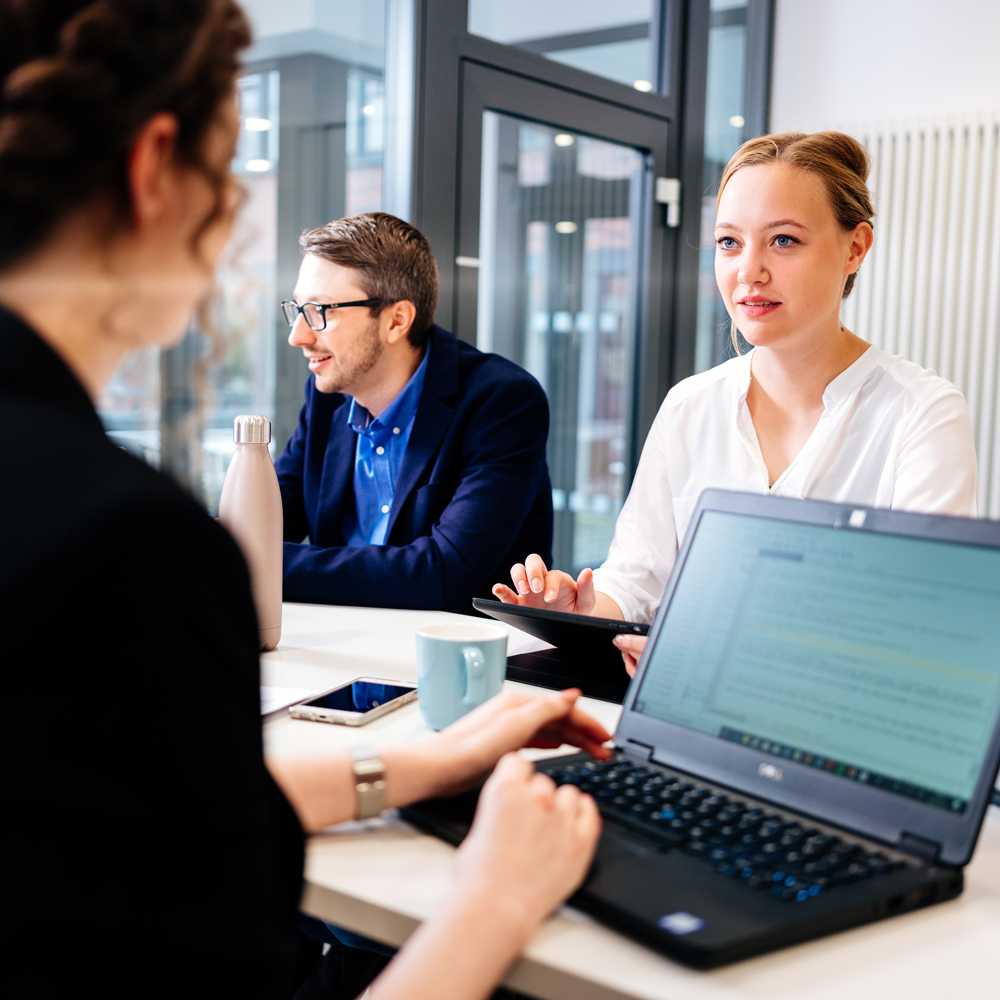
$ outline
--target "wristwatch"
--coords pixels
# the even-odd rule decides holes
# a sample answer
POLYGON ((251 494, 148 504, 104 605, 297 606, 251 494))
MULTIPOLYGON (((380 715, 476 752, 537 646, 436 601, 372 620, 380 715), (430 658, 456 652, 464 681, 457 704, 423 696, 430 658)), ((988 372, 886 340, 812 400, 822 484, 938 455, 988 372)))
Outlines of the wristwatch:
POLYGON ((360 747, 352 750, 353 770, 355 781, 356 819, 365 819, 379 816, 385 807, 385 766, 374 747, 360 747))

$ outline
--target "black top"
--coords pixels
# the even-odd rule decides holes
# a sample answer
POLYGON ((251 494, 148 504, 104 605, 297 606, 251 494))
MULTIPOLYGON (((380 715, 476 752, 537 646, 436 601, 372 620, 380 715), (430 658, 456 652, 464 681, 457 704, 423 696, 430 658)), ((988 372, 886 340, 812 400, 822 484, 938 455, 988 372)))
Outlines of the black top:
POLYGON ((190 995, 205 991, 236 997, 279 997, 284 989, 301 882, 304 842, 297 818, 263 765, 257 627, 246 566, 232 538, 175 484, 110 442, 83 388, 60 358, 18 318, 0 308, 0 426, 4 435, 0 515, 0 613, 3 673, 0 734, 0 993, 3 997, 98 995, 190 995))

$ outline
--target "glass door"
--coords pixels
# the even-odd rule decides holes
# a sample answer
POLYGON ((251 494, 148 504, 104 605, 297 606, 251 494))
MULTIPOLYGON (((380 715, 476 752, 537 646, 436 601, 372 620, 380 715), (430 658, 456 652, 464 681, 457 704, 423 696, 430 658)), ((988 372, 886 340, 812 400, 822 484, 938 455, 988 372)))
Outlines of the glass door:
POLYGON ((638 367, 642 344, 650 335, 648 275, 657 220, 650 194, 655 158, 651 140, 665 140, 665 124, 634 113, 643 131, 624 142, 621 128, 608 137, 592 134, 608 113, 600 101, 575 100, 589 106, 558 109, 571 112, 557 122, 541 122, 529 112, 550 109, 555 90, 536 83, 532 102, 497 99, 503 73, 472 67, 479 86, 464 91, 478 101, 474 109, 479 156, 463 156, 462 199, 462 249, 473 251, 457 258, 459 335, 522 366, 537 378, 547 393, 551 415, 547 453, 555 513, 554 566, 574 573, 604 561, 629 486, 638 449, 637 404, 644 385, 638 367))
POLYGON ((624 499, 634 391, 633 367, 638 314, 645 156, 634 148, 487 110, 483 115, 477 321, 477 346, 510 358, 533 374, 548 394, 551 420, 547 455, 556 517, 557 562, 574 571, 603 562, 624 499))

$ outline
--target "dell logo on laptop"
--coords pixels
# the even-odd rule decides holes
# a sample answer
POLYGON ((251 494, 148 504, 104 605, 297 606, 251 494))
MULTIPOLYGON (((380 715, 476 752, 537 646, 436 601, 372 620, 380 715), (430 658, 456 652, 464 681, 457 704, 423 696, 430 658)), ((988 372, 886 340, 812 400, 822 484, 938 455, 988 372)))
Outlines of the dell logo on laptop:
POLYGON ((763 777, 775 781, 783 781, 783 769, 771 763, 761 763, 758 768, 758 774, 763 777))

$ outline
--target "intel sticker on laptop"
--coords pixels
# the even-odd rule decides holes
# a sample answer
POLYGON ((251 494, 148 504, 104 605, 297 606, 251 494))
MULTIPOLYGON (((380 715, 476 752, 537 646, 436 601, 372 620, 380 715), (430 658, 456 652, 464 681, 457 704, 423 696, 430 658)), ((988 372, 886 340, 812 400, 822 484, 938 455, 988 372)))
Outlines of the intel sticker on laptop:
POLYGON ((706 921, 701 918, 684 911, 679 911, 659 917, 656 924, 662 929, 676 936, 682 936, 691 934, 701 930, 705 927, 706 921))

